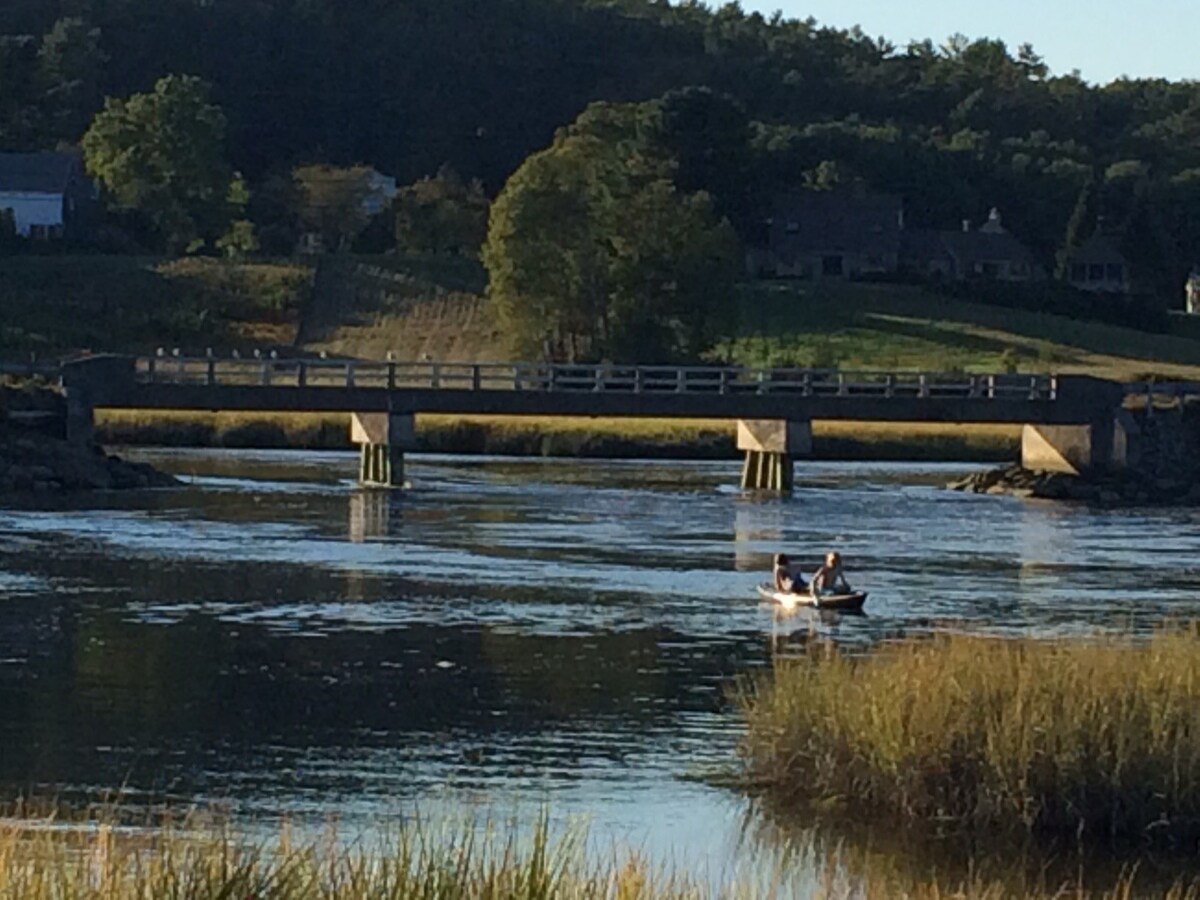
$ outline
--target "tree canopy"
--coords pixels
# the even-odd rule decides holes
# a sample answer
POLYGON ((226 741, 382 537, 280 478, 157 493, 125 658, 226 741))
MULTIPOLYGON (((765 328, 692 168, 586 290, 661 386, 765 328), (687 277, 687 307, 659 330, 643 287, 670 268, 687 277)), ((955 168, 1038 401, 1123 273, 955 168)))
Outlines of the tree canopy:
POLYGON ((82 140, 88 172, 104 186, 119 207, 146 216, 173 250, 193 249, 211 242, 215 244, 245 200, 244 187, 226 162, 224 142, 225 118, 218 107, 209 102, 209 87, 198 78, 169 76, 158 80, 152 92, 107 101, 82 140))
POLYGON ((685 191, 672 180, 680 165, 668 151, 661 103, 617 105, 593 104, 546 149, 530 157, 507 184, 493 206, 483 260, 489 271, 491 298, 517 353, 559 360, 603 359, 619 363, 695 359, 720 335, 739 268, 737 238, 728 222, 717 218, 708 193, 685 191))
POLYGON ((1071 233, 1089 235, 1100 220, 1128 237, 1125 248, 1143 276, 1174 292, 1187 268, 1200 259, 1200 226, 1192 209, 1194 172, 1200 171, 1200 82, 1121 80, 1102 86, 1050 72, 1033 48, 961 37, 896 46, 860 32, 744 11, 734 2, 712 10, 701 3, 652 0, 259 0, 12 0, 0 5, 0 141, 6 149, 45 149, 76 139, 104 96, 125 97, 145 91, 164 75, 186 71, 207 80, 228 121, 230 163, 257 187, 270 175, 316 160, 343 167, 365 162, 407 184, 426 178, 445 164, 494 195, 519 166, 592 102, 627 103, 677 93, 667 120, 682 191, 706 190, 744 236, 763 195, 834 173, 903 196, 912 224, 945 227, 1002 205, 1006 223, 1053 269, 1075 211, 1082 212, 1071 233), (47 76, 62 89, 46 91, 47 76))

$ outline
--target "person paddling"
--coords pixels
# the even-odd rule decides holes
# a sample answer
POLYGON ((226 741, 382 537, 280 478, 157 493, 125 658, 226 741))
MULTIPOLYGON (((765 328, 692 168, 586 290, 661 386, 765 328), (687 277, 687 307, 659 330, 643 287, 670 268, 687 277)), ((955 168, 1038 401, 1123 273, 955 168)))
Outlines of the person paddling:
POLYGON ((852 594, 852 589, 845 578, 842 566, 842 560, 839 553, 832 551, 826 554, 824 565, 819 568, 813 577, 810 586, 813 595, 839 593, 852 594))
POLYGON ((774 561, 773 578, 774 590, 785 593, 796 593, 806 588, 803 578, 793 570, 789 558, 784 554, 775 554, 774 561))

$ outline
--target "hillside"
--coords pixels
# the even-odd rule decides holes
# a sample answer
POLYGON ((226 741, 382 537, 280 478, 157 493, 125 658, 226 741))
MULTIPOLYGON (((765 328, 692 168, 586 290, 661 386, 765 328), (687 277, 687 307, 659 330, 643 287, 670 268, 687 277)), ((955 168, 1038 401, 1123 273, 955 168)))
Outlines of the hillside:
MULTIPOLYGON (((82 350, 149 353, 161 346, 193 352, 268 349, 379 358, 392 351, 399 359, 502 361, 510 358, 504 337, 493 322, 484 298, 486 275, 476 262, 462 259, 393 255, 325 258, 315 269, 300 263, 229 264, 207 260, 165 261, 127 257, 20 257, 6 260, 0 287, 0 356, 51 355, 82 350)), ((852 283, 759 282, 743 285, 737 298, 737 333, 719 345, 714 356, 749 366, 816 366, 837 368, 1085 373, 1125 380, 1153 376, 1200 380, 1200 333, 1187 318, 1174 320, 1174 333, 1164 334, 948 297, 914 286, 852 283)))

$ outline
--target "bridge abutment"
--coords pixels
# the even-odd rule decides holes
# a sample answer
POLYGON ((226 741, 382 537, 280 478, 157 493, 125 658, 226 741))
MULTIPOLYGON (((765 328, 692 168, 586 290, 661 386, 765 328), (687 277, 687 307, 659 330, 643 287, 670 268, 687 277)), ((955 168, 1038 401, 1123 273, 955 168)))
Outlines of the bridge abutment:
POLYGON ((1137 464, 1137 426, 1128 414, 1116 409, 1110 414, 1098 417, 1085 424, 1025 425, 1022 430, 1021 465, 1028 470, 1078 475, 1085 475, 1124 469, 1137 464))
POLYGON ((794 458, 812 455, 812 430, 810 421, 769 420, 738 420, 738 448, 745 453, 741 484, 742 490, 758 490, 785 493, 792 491, 794 480, 794 458))
POLYGON ((360 461, 359 482, 363 487, 392 489, 404 487, 404 451, 415 449, 415 423, 413 413, 353 413, 351 421, 351 440, 360 446, 360 461))

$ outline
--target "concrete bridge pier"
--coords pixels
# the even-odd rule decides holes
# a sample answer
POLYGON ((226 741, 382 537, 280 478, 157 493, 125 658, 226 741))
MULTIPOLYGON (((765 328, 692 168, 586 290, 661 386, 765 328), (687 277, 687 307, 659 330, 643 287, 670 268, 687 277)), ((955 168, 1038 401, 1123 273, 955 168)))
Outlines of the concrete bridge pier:
POLYGON ((794 458, 809 456, 812 451, 812 436, 811 421, 765 420, 738 420, 738 447, 745 455, 741 484, 742 489, 787 493, 792 490, 794 479, 794 458))
POLYGON ((363 487, 392 489, 404 487, 404 451, 416 449, 414 416, 410 413, 353 413, 351 421, 351 440, 361 447, 359 482, 363 487))
POLYGON ((1140 453, 1140 428, 1132 415, 1127 410, 1117 409, 1108 414, 1098 416, 1086 424, 1024 425, 1022 433, 1021 466, 1029 470, 1080 475, 1119 470, 1138 467, 1140 453))

